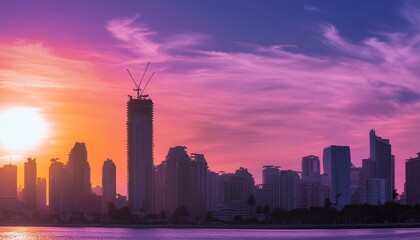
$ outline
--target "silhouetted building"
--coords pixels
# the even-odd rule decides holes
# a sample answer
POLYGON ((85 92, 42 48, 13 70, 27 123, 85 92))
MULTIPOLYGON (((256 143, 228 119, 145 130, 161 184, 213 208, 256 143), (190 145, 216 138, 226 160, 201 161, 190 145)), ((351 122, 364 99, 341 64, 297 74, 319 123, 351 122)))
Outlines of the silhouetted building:
POLYGON ((370 140, 370 160, 372 161, 373 169, 373 178, 380 178, 385 180, 385 202, 393 201, 393 194, 395 187, 394 179, 395 180, 394 174, 395 172, 395 161, 394 157, 391 152, 391 145, 389 139, 383 139, 375 134, 375 131, 372 129, 369 134, 370 140))
POLYGON ((101 186, 97 185, 94 187, 92 187, 92 189, 93 193, 97 195, 97 196, 101 196, 103 195, 103 191, 101 186))
POLYGON ((0 168, 0 197, 7 197, 16 198, 17 201, 17 166, 15 165, 7 164, 0 168))
POLYGON ((153 195, 153 173, 154 169, 153 162, 153 103, 151 99, 146 98, 147 96, 139 95, 135 100, 131 96, 127 104, 127 143, 128 165, 128 195, 129 207, 135 212, 151 212, 153 209, 152 203, 153 195))
POLYGON ((37 209, 37 184, 36 186, 37 171, 36 160, 34 159, 28 158, 26 163, 25 161, 24 166, 24 202, 26 206, 27 209, 34 211, 37 209))
POLYGON ((367 191, 367 184, 369 179, 372 178, 373 178, 374 174, 373 172, 374 170, 373 163, 370 158, 366 159, 362 159, 362 167, 360 171, 360 187, 359 185, 360 193, 360 203, 363 204, 367 203, 368 194, 367 191))
POLYGON ((406 161, 405 166, 406 175, 405 186, 406 201, 408 205, 413 205, 420 204, 420 153, 416 153, 419 155, 415 158, 411 158, 406 161))
MULTIPOLYGON (((71 182, 70 189, 71 194, 72 198, 73 211, 80 212, 91 212, 90 206, 92 206, 89 201, 90 201, 93 194, 91 187, 90 170, 90 166, 87 159, 87 151, 85 143, 76 142, 74 146, 71 150, 69 154, 69 158, 68 162, 66 166, 66 171, 71 182)), ((100 205, 99 207, 99 213, 100 211, 100 205)))
POLYGON ((160 164, 155 167, 154 178, 154 201, 153 199, 154 205, 153 203, 155 213, 159 213, 166 210, 166 180, 166 162, 162 160, 161 164, 160 164))
MULTIPOLYGON (((191 163, 194 169, 194 171, 196 175, 195 197, 197 198, 197 210, 201 209, 205 213, 206 213, 207 207, 207 199, 208 201, 207 194, 208 194, 207 187, 208 175, 207 177, 208 167, 207 162, 204 156, 204 154, 192 153, 190 158, 192 162, 191 163)), ((204 213, 199 213, 202 214, 204 213)))
POLYGON ((318 156, 310 155, 308 156, 302 157, 302 179, 305 180, 316 180, 320 181, 320 161, 318 156))
POLYGON ((350 187, 351 186, 350 177, 351 158, 350 155, 350 147, 346 146, 330 146, 323 149, 323 160, 324 172, 327 176, 328 182, 328 186, 331 188, 330 197, 331 202, 337 206, 341 207, 350 204, 350 196, 351 192, 350 187))
POLYGON ((107 159, 103 164, 102 171, 102 212, 107 212, 108 210, 107 204, 111 202, 114 203, 114 202, 116 198, 116 167, 114 163, 111 159, 107 159))
POLYGON ((120 209, 124 207, 128 206, 127 196, 123 196, 119 194, 117 194, 116 197, 115 203, 115 207, 118 209, 120 209))
POLYGON ((243 176, 239 176, 235 174, 231 173, 222 173, 224 174, 220 175, 221 181, 221 185, 222 203, 226 205, 237 204, 243 204, 247 200, 244 191, 245 186, 245 182, 243 176))
POLYGON ((178 146, 170 148, 163 166, 159 166, 158 168, 164 169, 163 180, 163 186, 164 210, 167 214, 172 214, 179 207, 185 206, 189 212, 189 216, 193 218, 198 217, 203 218, 207 212, 206 205, 207 198, 202 198, 207 195, 207 182, 207 174, 205 174, 204 169, 207 171, 207 164, 203 156, 194 155, 194 160, 190 159, 186 151, 186 147, 182 146, 178 146))
POLYGON ((259 203, 260 204, 265 203, 263 204, 268 206, 272 209, 276 208, 280 206, 280 197, 279 193, 280 189, 280 168, 279 166, 265 165, 267 166, 263 166, 262 177, 263 179, 262 184, 263 185, 258 188, 257 188, 259 192, 259 196, 257 199, 259 203), (266 199, 262 199, 264 195, 266 199))
POLYGON ((361 199, 361 187, 360 189, 361 183, 361 176, 362 168, 358 168, 353 165, 352 165, 350 169, 350 178, 351 184, 350 188, 351 190, 351 194, 350 203, 353 204, 362 204, 361 199))
POLYGON ((385 180, 380 178, 371 178, 367 180, 366 187, 367 196, 366 203, 372 205, 381 205, 385 203, 385 180))
POLYGON ((282 170, 280 171, 279 180, 279 187, 280 185, 279 192, 279 201, 280 199, 279 205, 281 208, 289 211, 297 207, 298 206, 299 192, 297 188, 300 180, 300 176, 299 176, 298 172, 291 170, 282 170))
POLYGON ((220 203, 221 205, 221 196, 220 185, 221 183, 219 174, 216 173, 208 170, 207 175, 207 209, 212 210, 210 209, 215 209, 220 203))
POLYGON ((254 194, 255 181, 253 176, 246 168, 242 167, 241 167, 235 171, 235 175, 243 177, 244 181, 244 195, 247 200, 251 195, 255 195, 254 194))
POLYGON ((47 188, 46 179, 44 178, 38 177, 37 180, 37 209, 42 213, 43 213, 47 210, 46 205, 47 188))
POLYGON ((298 197, 298 208, 306 208, 319 207, 323 207, 325 202, 326 198, 329 198, 329 192, 330 190, 328 186, 324 185, 319 181, 309 180, 302 180, 298 183, 297 187, 298 197))
POLYGON ((49 212, 52 214, 59 214, 65 211, 72 211, 71 197, 70 186, 70 182, 66 171, 65 166, 62 162, 58 162, 57 159, 52 159, 51 164, 49 168, 49 212))

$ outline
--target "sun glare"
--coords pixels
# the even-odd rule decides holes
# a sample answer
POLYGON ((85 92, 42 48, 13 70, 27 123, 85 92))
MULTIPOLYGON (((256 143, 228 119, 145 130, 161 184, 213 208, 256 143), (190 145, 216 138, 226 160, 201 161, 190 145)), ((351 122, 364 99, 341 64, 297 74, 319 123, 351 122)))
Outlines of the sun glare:
POLYGON ((41 144, 43 139, 47 137, 49 131, 47 122, 43 116, 39 112, 37 108, 19 107, 15 107, 6 109, 0 112, 0 143, 1 147, 13 153, 17 153, 14 151, 22 151, 31 150, 41 144))

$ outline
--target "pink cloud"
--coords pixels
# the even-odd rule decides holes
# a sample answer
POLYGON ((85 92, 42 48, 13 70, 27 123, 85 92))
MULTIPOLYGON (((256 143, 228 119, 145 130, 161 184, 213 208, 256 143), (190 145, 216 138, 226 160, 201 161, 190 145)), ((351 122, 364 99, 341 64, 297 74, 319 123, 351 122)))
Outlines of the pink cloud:
MULTIPOLYGON (((417 70, 412 67, 420 62, 418 36, 409 36, 399 33, 388 33, 388 41, 371 36, 359 43, 352 43, 341 36, 335 26, 326 25, 321 32, 326 44, 337 52, 336 56, 332 55, 319 57, 289 52, 285 47, 252 45, 252 50, 248 52, 235 52, 200 50, 199 45, 204 39, 193 33, 169 37, 162 41, 157 40, 154 35, 140 29, 150 30, 140 23, 114 22, 113 28, 107 27, 116 37, 122 28, 137 34, 117 38, 141 58, 145 52, 137 51, 143 44, 145 48, 157 49, 149 57, 157 62, 162 69, 151 93, 157 108, 157 137, 160 143, 157 161, 163 157, 169 147, 176 144, 187 145, 190 149, 205 152, 212 168, 219 170, 235 165, 249 167, 258 181, 263 164, 279 164, 285 168, 299 169, 301 156, 308 154, 321 155, 323 147, 332 144, 351 145, 353 161, 358 165, 368 154, 368 131, 375 126, 379 134, 392 139, 391 143, 395 143, 394 152, 397 156, 399 185, 401 191, 403 161, 418 151, 414 143, 398 150, 398 143, 403 138, 413 138, 411 134, 398 132, 393 126, 399 125, 407 118, 418 116, 419 104, 418 80, 415 74, 417 70), (171 55, 173 48, 188 49, 188 53, 171 55), (230 160, 238 164, 227 164, 230 160), (144 38, 139 44, 135 41, 144 38)), ((418 134, 419 130, 413 126, 412 131, 418 134)))

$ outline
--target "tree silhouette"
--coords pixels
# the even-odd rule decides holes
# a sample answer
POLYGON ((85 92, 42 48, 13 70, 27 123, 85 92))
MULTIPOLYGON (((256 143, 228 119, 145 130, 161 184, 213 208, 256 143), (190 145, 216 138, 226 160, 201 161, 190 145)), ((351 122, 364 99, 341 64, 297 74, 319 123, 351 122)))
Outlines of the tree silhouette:
POLYGON ((399 194, 397 191, 397 189, 394 189, 393 192, 393 199, 394 201, 398 198, 399 194))
POLYGON ((324 207, 326 208, 330 208, 332 205, 331 200, 328 198, 326 198, 324 202, 324 207))
POLYGON ((266 204, 263 208, 263 212, 265 215, 265 220, 266 222, 268 218, 268 214, 270 213, 270 207, 267 205, 266 204))
POLYGON ((189 213, 186 207, 184 206, 180 206, 182 207, 178 207, 175 211, 174 214, 174 218, 177 220, 181 220, 182 222, 187 223, 188 218, 189 214, 189 213))
POLYGON ((255 212, 257 215, 257 219, 259 217, 262 212, 263 209, 261 205, 258 205, 257 207, 256 205, 255 212))

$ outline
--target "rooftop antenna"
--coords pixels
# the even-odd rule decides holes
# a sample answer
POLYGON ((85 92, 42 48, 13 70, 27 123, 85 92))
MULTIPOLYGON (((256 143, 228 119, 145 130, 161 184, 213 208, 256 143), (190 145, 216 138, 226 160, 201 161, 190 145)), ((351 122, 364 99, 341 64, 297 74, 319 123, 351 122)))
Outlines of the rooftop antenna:
POLYGON ((130 77, 135 85, 136 88, 132 90, 136 92, 137 92, 137 99, 141 99, 143 97, 148 97, 148 95, 143 95, 144 90, 147 86, 154 74, 154 71, 145 86, 143 90, 141 90, 141 85, 150 64, 150 62, 148 62, 141 79, 139 83, 140 84, 137 84, 134 78, 129 70, 127 68, 127 71, 130 77))

